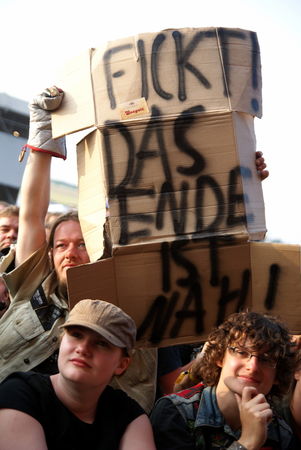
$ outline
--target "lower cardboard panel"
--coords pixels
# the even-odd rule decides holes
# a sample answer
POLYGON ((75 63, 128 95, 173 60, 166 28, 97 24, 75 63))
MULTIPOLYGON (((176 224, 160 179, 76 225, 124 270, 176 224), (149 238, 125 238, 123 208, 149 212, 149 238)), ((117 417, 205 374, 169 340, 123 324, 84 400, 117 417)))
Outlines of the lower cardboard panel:
POLYGON ((89 264, 69 269, 67 273, 70 307, 83 298, 99 298, 116 304, 134 318, 138 329, 138 346, 162 346, 188 342, 204 341, 212 328, 222 322, 229 314, 246 308, 279 316, 289 327, 292 333, 301 333, 301 301, 300 247, 296 245, 246 242, 234 238, 217 237, 209 239, 182 240, 132 247, 116 253, 113 257, 89 264))

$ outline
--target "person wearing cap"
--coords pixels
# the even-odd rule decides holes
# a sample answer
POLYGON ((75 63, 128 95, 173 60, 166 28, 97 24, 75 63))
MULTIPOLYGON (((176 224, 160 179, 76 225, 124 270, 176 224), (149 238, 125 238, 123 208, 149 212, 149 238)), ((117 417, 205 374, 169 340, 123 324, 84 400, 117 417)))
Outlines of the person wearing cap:
MULTIPOLYGON (((7 376, 16 371, 35 371, 51 374, 57 373, 57 354, 59 343, 59 328, 64 322, 68 314, 67 281, 66 272, 70 268, 90 261, 77 214, 73 211, 60 216, 53 223, 48 237, 45 230, 45 219, 49 203, 49 196, 51 161, 54 156, 66 160, 66 148, 63 138, 52 139, 51 118, 50 112, 60 107, 64 94, 60 89, 53 87, 45 90, 34 98, 29 106, 30 112, 30 124, 29 137, 26 147, 29 153, 21 185, 19 232, 17 244, 0 261, 0 273, 9 294, 9 302, 3 303, 4 308, 0 323, 0 382, 7 376)), ((133 355, 132 363, 128 371, 122 376, 114 377, 111 384, 124 390, 142 406, 149 413, 155 401, 156 379, 156 349, 137 349, 133 355)))
POLYGON ((58 361, 59 373, 50 376, 33 372, 16 372, 4 380, 0 386, 0 449, 31 450, 87 449, 122 450, 155 450, 152 430, 148 417, 138 403, 121 390, 115 390, 108 385, 113 375, 121 375, 127 368, 130 362, 130 356, 135 343, 136 329, 134 321, 118 307, 104 301, 85 299, 76 304, 65 323, 61 327, 64 331, 61 341, 58 361))
POLYGON ((59 327, 64 321, 68 313, 66 274, 67 269, 72 266, 89 262, 89 257, 85 247, 78 219, 75 215, 65 215, 65 221, 61 220, 54 231, 52 245, 47 243, 44 221, 49 204, 51 158, 55 155, 65 159, 65 145, 62 139, 56 141, 52 139, 50 111, 58 108, 64 95, 57 89, 53 90, 47 89, 42 93, 34 98, 30 105, 30 122, 29 137, 26 147, 30 150, 23 176, 20 192, 20 202, 18 238, 15 245, 11 245, 9 251, 0 260, 0 273, 8 291, 10 302, 0 320, 0 382, 12 372, 38 369, 47 373, 55 373, 57 369, 57 351, 59 344, 59 327))

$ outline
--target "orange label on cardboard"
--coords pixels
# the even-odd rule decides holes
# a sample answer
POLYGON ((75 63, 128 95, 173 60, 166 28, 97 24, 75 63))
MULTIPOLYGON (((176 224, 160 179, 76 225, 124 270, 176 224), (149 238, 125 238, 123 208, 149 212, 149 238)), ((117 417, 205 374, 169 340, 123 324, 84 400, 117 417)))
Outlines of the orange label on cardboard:
POLYGON ((149 109, 147 105, 146 101, 144 97, 141 97, 143 98, 132 100, 132 101, 120 104, 118 106, 120 112, 120 116, 121 120, 126 120, 141 116, 143 116, 149 114, 149 109))

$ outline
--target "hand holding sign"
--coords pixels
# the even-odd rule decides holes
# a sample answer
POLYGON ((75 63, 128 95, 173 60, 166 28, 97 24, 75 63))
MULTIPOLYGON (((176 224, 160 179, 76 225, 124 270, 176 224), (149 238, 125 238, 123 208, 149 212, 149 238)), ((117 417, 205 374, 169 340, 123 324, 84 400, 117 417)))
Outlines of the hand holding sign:
POLYGON ((227 377, 224 381, 226 385, 234 394, 238 405, 241 423, 241 436, 239 440, 239 443, 249 449, 260 449, 266 440, 267 436, 267 426, 272 419, 273 413, 270 406, 265 397, 264 394, 258 392, 256 388, 252 386, 247 386, 239 381, 236 377, 227 377))
POLYGON ((256 167, 259 177, 261 180, 262 181, 266 179, 269 176, 269 172, 270 171, 266 170, 267 164, 266 166, 265 160, 261 151, 256 151, 255 157, 255 161, 256 167))
POLYGON ((36 151, 46 153, 59 158, 66 159, 66 149, 65 138, 53 139, 52 136, 51 112, 59 108, 63 99, 64 94, 63 91, 55 86, 52 86, 33 98, 33 99, 29 105, 30 115, 30 121, 29 136, 27 144, 23 148, 19 159, 20 163, 23 159, 26 148, 36 151))

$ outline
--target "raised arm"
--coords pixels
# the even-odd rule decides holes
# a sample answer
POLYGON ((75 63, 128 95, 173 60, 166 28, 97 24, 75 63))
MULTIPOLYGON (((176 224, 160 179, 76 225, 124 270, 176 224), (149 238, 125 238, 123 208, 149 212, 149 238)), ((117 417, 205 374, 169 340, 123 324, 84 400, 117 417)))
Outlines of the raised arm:
POLYGON ((29 156, 24 173, 22 182, 20 199, 19 230, 16 252, 16 265, 20 264, 43 245, 46 240, 46 236, 44 223, 49 204, 50 176, 51 156, 38 152, 32 152, 29 156))
POLYGON ((26 146, 31 152, 28 158, 22 181, 20 201, 19 232, 16 253, 16 265, 20 264, 45 243, 46 237, 44 225, 45 219, 49 204, 50 186, 50 177, 51 157, 56 156, 64 158, 66 153, 63 139, 56 140, 52 140, 51 119, 50 111, 58 108, 61 103, 64 94, 56 88, 50 88, 34 98, 30 106, 30 129, 28 142, 26 146))

